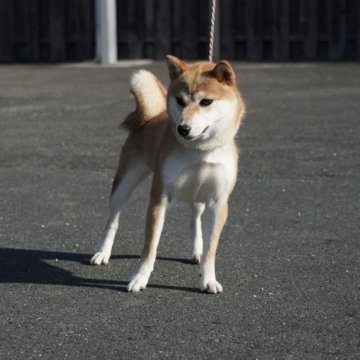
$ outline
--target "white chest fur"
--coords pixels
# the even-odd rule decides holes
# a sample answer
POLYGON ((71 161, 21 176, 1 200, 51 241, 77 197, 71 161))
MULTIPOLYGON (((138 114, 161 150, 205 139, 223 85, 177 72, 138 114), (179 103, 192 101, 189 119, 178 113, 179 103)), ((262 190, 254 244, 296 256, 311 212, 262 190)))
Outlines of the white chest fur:
POLYGON ((183 152, 178 151, 169 155, 165 162, 162 173, 162 179, 165 186, 165 191, 170 199, 187 202, 198 202, 210 204, 228 195, 230 189, 236 177, 236 161, 233 150, 230 145, 207 152, 200 152, 192 150, 187 150, 183 152))

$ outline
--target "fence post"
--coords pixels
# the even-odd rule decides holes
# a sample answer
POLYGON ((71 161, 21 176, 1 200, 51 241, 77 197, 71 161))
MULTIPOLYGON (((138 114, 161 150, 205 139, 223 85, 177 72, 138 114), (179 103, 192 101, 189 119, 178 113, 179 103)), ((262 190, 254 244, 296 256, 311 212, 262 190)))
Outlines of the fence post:
POLYGON ((116 24, 117 26, 116 17, 116 0, 95 0, 96 22, 96 61, 102 64, 114 64, 117 60, 117 37, 116 24))

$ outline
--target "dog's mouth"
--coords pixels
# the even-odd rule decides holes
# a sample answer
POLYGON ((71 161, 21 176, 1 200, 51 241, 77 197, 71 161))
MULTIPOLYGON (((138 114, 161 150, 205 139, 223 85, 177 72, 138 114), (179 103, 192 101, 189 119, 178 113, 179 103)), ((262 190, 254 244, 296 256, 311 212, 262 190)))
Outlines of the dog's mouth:
POLYGON ((199 135, 195 136, 191 136, 189 135, 184 137, 184 139, 192 141, 197 139, 201 137, 207 130, 209 127, 208 125, 199 135))

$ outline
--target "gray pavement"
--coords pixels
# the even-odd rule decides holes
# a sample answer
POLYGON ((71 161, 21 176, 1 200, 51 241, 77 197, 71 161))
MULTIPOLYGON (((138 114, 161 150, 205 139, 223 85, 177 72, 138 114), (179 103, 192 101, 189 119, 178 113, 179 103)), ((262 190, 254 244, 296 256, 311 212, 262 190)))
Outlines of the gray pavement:
MULTIPOLYGON (((224 288, 224 294, 213 296, 198 292, 197 267, 188 263, 191 253, 187 209, 175 204, 169 213, 159 248, 157 263, 148 288, 139 294, 125 293, 125 287, 129 274, 136 269, 143 240, 144 221, 149 181, 135 193, 124 214, 110 264, 105 267, 91 267, 88 263, 107 216, 108 196, 120 149, 126 135, 116 127, 133 105, 128 92, 128 78, 134 68, 69 67, 59 66, 0 66, 0 359, 360 359, 359 285, 360 257, 359 231, 360 227, 360 115, 360 66, 355 64, 236 64, 239 82, 248 106, 247 116, 238 137, 241 154, 239 179, 230 203, 230 215, 221 239, 217 260, 217 275, 224 288)), ((163 62, 145 66, 167 82, 166 66, 163 62)))

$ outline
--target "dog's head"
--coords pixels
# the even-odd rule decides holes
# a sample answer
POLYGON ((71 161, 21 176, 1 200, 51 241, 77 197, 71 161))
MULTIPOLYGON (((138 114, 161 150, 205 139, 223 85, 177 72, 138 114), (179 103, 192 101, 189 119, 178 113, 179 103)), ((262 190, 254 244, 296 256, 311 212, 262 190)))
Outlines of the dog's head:
POLYGON ((245 106, 237 87, 235 71, 228 61, 221 61, 215 64, 210 62, 186 63, 173 56, 167 56, 167 60, 171 82, 169 86, 167 101, 167 105, 171 120, 173 130, 178 140, 185 146, 206 150, 224 145, 235 137, 245 110, 245 106))

